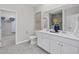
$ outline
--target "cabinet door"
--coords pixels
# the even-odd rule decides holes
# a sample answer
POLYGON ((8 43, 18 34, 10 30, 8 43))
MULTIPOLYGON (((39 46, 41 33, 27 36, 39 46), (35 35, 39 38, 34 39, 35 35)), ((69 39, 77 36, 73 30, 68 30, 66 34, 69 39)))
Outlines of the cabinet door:
POLYGON ((75 54, 79 53, 79 48, 73 46, 65 43, 63 43, 62 50, 62 54, 75 54))
POLYGON ((52 39, 50 45, 50 52, 56 54, 60 54, 61 53, 61 49, 60 42, 56 40, 52 39))
POLYGON ((48 52, 50 51, 49 48, 50 44, 49 46, 50 42, 49 44, 49 39, 45 37, 48 37, 48 35, 40 33, 38 33, 40 34, 36 36, 38 37, 37 42, 38 46, 39 46, 48 52))

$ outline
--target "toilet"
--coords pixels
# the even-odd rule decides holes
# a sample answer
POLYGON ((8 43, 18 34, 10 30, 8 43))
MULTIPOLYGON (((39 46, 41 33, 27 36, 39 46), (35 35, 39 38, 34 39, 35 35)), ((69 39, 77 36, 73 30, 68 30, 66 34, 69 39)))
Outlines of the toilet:
POLYGON ((30 44, 33 45, 37 43, 37 36, 33 34, 30 36, 30 44))

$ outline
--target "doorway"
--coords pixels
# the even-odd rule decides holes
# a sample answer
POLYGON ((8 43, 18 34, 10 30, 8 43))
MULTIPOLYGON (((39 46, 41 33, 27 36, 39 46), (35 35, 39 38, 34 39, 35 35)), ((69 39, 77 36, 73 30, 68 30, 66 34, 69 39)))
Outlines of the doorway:
POLYGON ((15 42, 16 36, 16 12, 15 11, 7 10, 2 9, 1 11, 0 9, 1 15, 0 13, 1 17, 1 43, 2 47, 15 45, 17 43, 15 42))
POLYGON ((35 29, 36 31, 41 30, 41 12, 37 12, 35 15, 35 29))

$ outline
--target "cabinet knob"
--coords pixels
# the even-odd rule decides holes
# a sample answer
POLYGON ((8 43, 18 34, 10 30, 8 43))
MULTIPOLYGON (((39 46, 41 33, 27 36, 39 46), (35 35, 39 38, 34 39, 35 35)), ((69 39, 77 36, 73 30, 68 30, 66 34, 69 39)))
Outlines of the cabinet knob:
POLYGON ((63 46, 63 44, 59 42, 57 42, 58 45, 63 46))

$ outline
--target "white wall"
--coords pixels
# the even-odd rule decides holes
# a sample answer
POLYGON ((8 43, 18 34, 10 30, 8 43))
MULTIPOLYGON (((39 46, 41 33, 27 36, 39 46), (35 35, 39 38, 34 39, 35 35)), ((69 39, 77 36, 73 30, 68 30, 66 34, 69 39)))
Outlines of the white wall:
POLYGON ((36 12, 41 11, 43 12, 53 9, 66 5, 67 4, 42 4, 44 5, 40 5, 40 6, 36 8, 36 12))
POLYGON ((4 4, 6 5, 0 5, 0 9, 6 9, 15 10, 17 14, 16 23, 16 30, 17 28, 16 33, 16 44, 20 43, 24 41, 28 41, 29 40, 28 37, 28 33, 33 31, 34 24, 33 20, 34 22, 34 12, 32 8, 26 5, 16 5, 18 4, 12 5, 8 5, 4 4))
POLYGON ((1 10, 1 16, 3 16, 7 18, 4 20, 7 20, 12 16, 16 17, 16 13, 14 12, 9 11, 5 10, 1 10))

